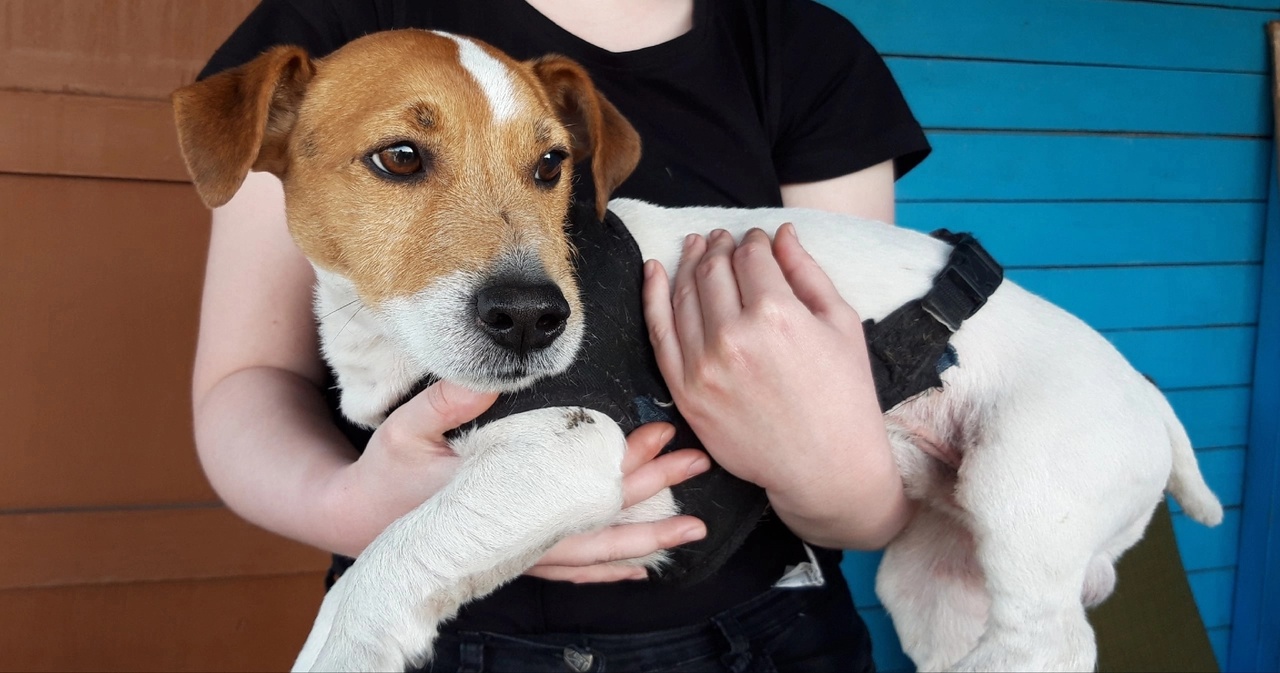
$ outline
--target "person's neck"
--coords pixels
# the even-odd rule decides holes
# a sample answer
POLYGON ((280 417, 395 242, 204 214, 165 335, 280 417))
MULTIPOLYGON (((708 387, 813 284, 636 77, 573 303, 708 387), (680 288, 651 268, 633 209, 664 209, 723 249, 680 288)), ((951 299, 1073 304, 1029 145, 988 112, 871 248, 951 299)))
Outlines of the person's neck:
POLYGON ((525 0, 535 9, 565 30, 587 42, 611 52, 632 51, 664 43, 688 32, 693 26, 694 0, 525 0))

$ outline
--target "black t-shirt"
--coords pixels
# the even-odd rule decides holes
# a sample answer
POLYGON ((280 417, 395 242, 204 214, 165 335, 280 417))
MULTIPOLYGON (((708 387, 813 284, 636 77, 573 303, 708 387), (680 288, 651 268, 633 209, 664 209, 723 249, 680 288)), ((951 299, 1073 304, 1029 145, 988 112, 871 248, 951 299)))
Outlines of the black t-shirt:
MULTIPOLYGON (((264 0, 210 60, 200 77, 241 65, 273 45, 295 43, 319 58, 368 33, 401 28, 438 29, 479 38, 522 60, 556 52, 582 63, 598 87, 640 132, 644 152, 638 169, 614 194, 671 206, 781 206, 780 185, 829 179, 892 160, 900 176, 925 158, 930 146, 881 58, 846 18, 810 0, 695 0, 694 28, 662 45, 616 54, 590 44, 559 27, 522 0, 264 0)), ((768 517, 715 577, 683 589, 646 581, 579 585, 521 577, 490 596, 467 606, 447 629, 527 633, 624 633, 665 629, 697 622, 765 591, 789 565, 806 559, 798 539, 774 517, 768 517)), ((847 591, 838 567, 839 552, 820 554, 830 591, 847 591)), ((581 173, 574 185, 580 195, 591 183, 581 173)))

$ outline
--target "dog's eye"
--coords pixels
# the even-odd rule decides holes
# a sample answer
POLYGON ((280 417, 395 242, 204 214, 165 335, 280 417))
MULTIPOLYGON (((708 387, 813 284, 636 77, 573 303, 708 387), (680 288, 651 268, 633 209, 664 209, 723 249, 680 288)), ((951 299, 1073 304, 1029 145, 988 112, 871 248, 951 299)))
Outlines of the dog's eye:
POLYGON ((567 156, 565 152, 557 150, 552 150, 543 155, 535 168, 534 177, 541 187, 551 187, 558 183, 561 173, 562 165, 567 156))
POLYGON ((400 143, 381 150, 370 155, 370 159, 377 169, 389 175, 397 177, 404 177, 418 173, 423 170, 423 161, 420 153, 413 145, 406 143, 400 143))

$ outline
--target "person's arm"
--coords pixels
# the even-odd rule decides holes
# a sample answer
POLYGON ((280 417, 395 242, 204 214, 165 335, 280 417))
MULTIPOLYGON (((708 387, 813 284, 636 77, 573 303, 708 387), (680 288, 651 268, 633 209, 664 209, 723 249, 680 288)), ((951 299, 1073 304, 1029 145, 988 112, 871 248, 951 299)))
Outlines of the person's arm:
MULTIPOLYGON (((287 233, 280 181, 268 174, 252 173, 232 201, 214 212, 193 385, 196 447, 210 484, 229 507, 247 520, 280 534, 326 550, 355 556, 393 520, 422 503, 451 478, 457 462, 442 435, 481 413, 495 398, 445 383, 435 384, 392 413, 376 432, 360 458, 332 422, 319 388, 325 383, 325 367, 319 358, 311 302, 314 273, 287 233)), ((680 543, 692 529, 701 536, 701 523, 687 516, 661 522, 624 526, 566 541, 552 550, 536 572, 559 579, 598 581, 636 576, 636 569, 597 565, 602 562, 646 554, 680 543)), ((628 503, 642 500, 700 470, 706 456, 697 451, 679 451, 651 460, 665 442, 660 425, 642 427, 629 437, 624 488, 628 503)))
MULTIPOLYGON (((771 242, 764 232, 751 232, 739 246, 723 231, 705 241, 697 236, 688 243, 672 289, 656 261, 646 266, 646 313, 662 372, 681 410, 717 461, 738 476, 763 486, 780 517, 802 538, 826 547, 882 548, 904 526, 912 511, 892 456, 873 384, 859 316, 835 291, 827 277, 801 247, 788 226, 771 242)), ((785 204, 821 208, 887 221, 893 220, 893 171, 889 162, 822 183, 784 187, 785 204)))
POLYGON ((454 463, 442 444, 431 442, 432 437, 480 413, 493 399, 456 388, 439 388, 402 419, 388 420, 388 435, 402 434, 411 438, 426 429, 426 442, 394 441, 381 452, 373 442, 371 459, 357 462, 355 451, 332 423, 321 393, 326 371, 319 358, 311 302, 314 273, 287 234, 280 181, 265 173, 252 173, 233 200, 214 212, 193 383, 196 446, 205 472, 216 492, 233 511, 264 528, 323 549, 355 555, 393 519, 420 503, 450 477, 454 463), (399 478, 390 478, 397 469, 406 473, 399 478), (402 423, 412 417, 422 425, 402 423))
POLYGON ((783 205, 787 207, 803 207, 847 214, 888 223, 895 223, 894 161, 885 161, 865 169, 841 176, 816 182, 782 185, 781 190, 783 205))

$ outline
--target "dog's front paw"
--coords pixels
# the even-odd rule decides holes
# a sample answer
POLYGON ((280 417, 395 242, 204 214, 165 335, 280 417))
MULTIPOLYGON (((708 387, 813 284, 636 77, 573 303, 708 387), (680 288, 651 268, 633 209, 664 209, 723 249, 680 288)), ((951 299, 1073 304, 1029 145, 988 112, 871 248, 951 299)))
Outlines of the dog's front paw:
MULTIPOLYGON (((660 521, 680 514, 680 509, 670 488, 666 488, 646 500, 635 504, 619 512, 610 523, 610 525, 620 525, 636 523, 646 523, 660 521)), ((617 561, 613 564, 660 570, 670 562, 670 553, 665 550, 659 550, 645 556, 617 561)))
POLYGON ((607 525, 618 513, 622 505, 621 463, 626 447, 625 437, 612 419, 598 412, 578 407, 557 407, 521 413, 490 423, 452 442, 453 448, 467 460, 459 474, 460 490, 494 521, 529 541, 558 537, 607 525))

